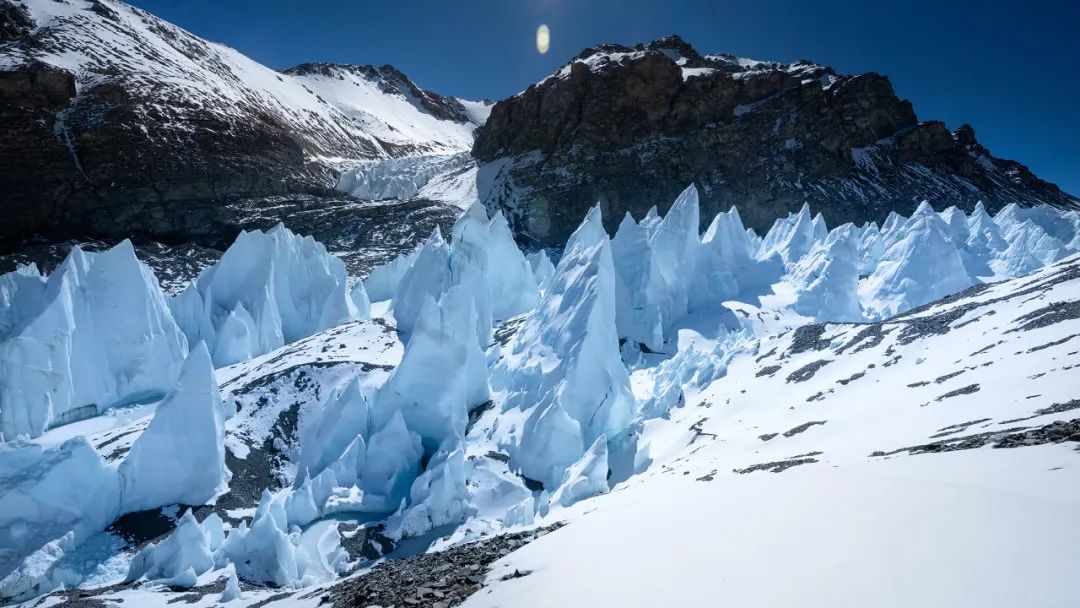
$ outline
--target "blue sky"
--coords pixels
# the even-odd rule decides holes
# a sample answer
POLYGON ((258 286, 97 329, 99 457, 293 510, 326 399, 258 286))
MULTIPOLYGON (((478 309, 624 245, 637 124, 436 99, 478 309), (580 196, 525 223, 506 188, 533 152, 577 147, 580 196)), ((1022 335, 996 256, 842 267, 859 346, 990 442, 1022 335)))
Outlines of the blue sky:
POLYGON ((952 129, 967 121, 995 155, 1025 162, 1040 176, 1080 196, 1080 2, 1068 0, 989 1, 767 0, 709 1, 699 0, 482 0, 472 1, 398 0, 390 2, 331 0, 136 0, 132 3, 209 39, 226 43, 267 65, 280 68, 309 61, 394 64, 426 89, 467 98, 502 98, 517 92, 556 69, 585 47, 602 42, 633 44, 676 32, 702 52, 726 52, 754 58, 787 61, 803 58, 830 65, 843 73, 878 71, 889 76, 898 94, 911 100, 921 120, 940 119, 952 129), (545 56, 536 52, 535 31, 541 23, 551 28, 551 48, 545 56))

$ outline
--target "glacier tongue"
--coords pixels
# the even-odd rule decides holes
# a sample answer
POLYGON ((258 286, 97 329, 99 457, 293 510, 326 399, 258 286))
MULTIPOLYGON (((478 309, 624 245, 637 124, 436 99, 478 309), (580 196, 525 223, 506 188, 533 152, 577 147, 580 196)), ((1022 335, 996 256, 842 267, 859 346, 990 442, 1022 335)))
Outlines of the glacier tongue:
POLYGON ((216 264, 202 271, 195 281, 170 302, 173 314, 191 343, 206 341, 216 367, 223 367, 269 351, 319 331, 360 317, 348 287, 344 264, 311 237, 299 237, 280 224, 269 232, 243 231, 216 264))
POLYGON ((35 438, 51 426, 99 414, 112 406, 160 397, 169 388, 187 352, 187 346, 151 271, 137 259, 130 241, 125 241, 100 254, 88 254, 76 247, 46 281, 29 267, 0 278, 0 357, 0 436, 8 441, 23 433, 35 438))
POLYGON ((203 343, 199 343, 192 350, 181 370, 175 387, 159 405, 148 427, 136 440, 118 469, 122 485, 122 503, 125 513, 170 504, 200 505, 209 501, 226 488, 230 475, 225 466, 224 423, 224 410, 210 357, 203 343))
POLYGON ((614 437, 628 426, 636 412, 628 374, 620 358, 615 321, 615 274, 610 244, 602 225, 599 207, 595 207, 570 239, 549 286, 538 307, 526 317, 524 323, 507 346, 491 377, 495 389, 504 393, 503 411, 521 411, 523 420, 511 429, 501 428, 497 439, 509 449, 511 466, 552 489, 560 485, 565 469, 578 460, 599 436, 614 437))

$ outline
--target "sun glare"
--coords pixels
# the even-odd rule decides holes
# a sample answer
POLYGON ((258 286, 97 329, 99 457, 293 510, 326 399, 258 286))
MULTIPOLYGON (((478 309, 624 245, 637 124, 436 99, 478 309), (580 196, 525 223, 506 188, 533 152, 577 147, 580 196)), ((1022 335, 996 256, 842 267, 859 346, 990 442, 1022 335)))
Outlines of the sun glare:
POLYGON ((550 31, 547 25, 542 24, 537 28, 536 39, 537 50, 542 54, 546 54, 548 52, 550 45, 550 31))

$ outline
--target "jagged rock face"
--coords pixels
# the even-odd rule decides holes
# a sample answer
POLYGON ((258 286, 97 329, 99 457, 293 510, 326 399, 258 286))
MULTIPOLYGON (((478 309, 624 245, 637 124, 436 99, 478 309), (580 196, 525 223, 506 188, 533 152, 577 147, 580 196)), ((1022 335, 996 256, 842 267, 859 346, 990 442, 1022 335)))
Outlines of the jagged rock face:
MULTIPOLYGON (((0 135, 0 190, 5 192, 5 220, 0 228, 0 248, 9 249, 31 234, 51 237, 139 235, 184 240, 207 231, 225 200, 287 194, 331 194, 344 158, 354 161, 423 153, 454 153, 469 150, 473 126, 458 101, 421 90, 394 68, 357 67, 358 78, 371 80, 392 105, 389 116, 356 115, 320 95, 319 80, 271 70, 222 45, 210 43, 138 9, 112 0, 0 0, 0 135), (397 108, 422 116, 458 137, 430 130, 394 138, 398 122, 413 123, 413 116, 397 113, 397 108)), ((215 236, 226 240, 235 234, 235 227, 215 236)))
POLYGON ((1021 164, 992 158, 968 125, 951 134, 941 122, 919 122, 909 101, 898 99, 887 77, 873 73, 854 76, 838 75, 830 68, 803 61, 787 64, 740 59, 729 55, 700 55, 676 36, 635 47, 606 45, 586 50, 557 73, 494 106, 487 122, 478 130, 473 151, 480 163, 481 196, 488 206, 505 208, 522 242, 559 247, 588 208, 599 200, 610 225, 628 211, 639 217, 655 204, 665 205, 692 181, 702 188, 702 219, 738 203, 749 226, 762 230, 806 201, 823 210, 829 224, 881 219, 893 208, 908 213, 920 200, 929 199, 937 206, 959 205, 970 208, 980 198, 992 209, 1011 202, 1080 206, 1080 201, 1036 177, 1021 164))

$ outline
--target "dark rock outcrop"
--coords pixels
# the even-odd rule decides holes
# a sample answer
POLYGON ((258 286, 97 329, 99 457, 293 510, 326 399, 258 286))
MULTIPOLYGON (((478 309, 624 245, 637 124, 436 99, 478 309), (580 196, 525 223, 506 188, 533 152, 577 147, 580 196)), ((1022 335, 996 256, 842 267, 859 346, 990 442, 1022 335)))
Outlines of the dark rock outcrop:
POLYGON ((953 203, 968 207, 982 199, 992 211, 1009 202, 1078 206, 1080 201, 1039 179, 1019 163, 994 158, 976 141, 972 127, 965 125, 952 134, 941 122, 919 122, 910 103, 897 97, 887 77, 875 73, 847 76, 804 60, 788 64, 746 60, 727 55, 702 56, 676 36, 634 47, 605 45, 585 50, 561 70, 518 95, 495 104, 487 123, 478 130, 473 152, 481 164, 481 194, 488 205, 506 210, 523 241, 542 246, 560 246, 590 206, 599 201, 612 230, 626 211, 640 217, 651 206, 667 207, 690 182, 701 187, 704 220, 736 203, 748 224, 763 231, 776 219, 808 202, 831 222, 881 220, 891 210, 910 212, 923 198, 943 207, 953 203))
MULTIPOLYGON (((169 242, 226 238, 238 228, 230 223, 222 230, 221 208, 243 200, 284 195, 338 195, 333 189, 339 170, 350 162, 441 150, 441 142, 380 139, 363 121, 320 97, 311 81, 272 71, 223 46, 206 41, 138 9, 110 0, 93 0, 87 8, 43 1, 39 8, 56 14, 37 24, 21 2, 0 0, 0 143, 0 189, 3 193, 0 252, 17 249, 27 239, 146 237, 169 242)), ((393 95, 438 119, 461 123, 469 121, 460 103, 420 89, 394 67, 350 66, 393 95)), ((467 137, 454 151, 464 151, 470 143, 467 137)), ((291 71, 298 74, 314 68, 301 66, 291 71)))

